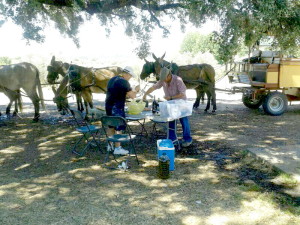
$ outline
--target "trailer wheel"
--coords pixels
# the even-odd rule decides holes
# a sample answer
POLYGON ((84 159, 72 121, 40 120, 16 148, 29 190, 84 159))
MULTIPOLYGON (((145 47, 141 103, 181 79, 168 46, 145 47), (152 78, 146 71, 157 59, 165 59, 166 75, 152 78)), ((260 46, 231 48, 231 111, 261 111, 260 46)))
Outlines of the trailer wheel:
POLYGON ((262 105, 263 99, 264 98, 259 97, 261 98, 256 99, 252 99, 251 96, 244 94, 243 93, 242 100, 243 104, 247 107, 251 109, 257 109, 262 105))
POLYGON ((287 107, 287 103, 288 103, 286 95, 280 92, 270 92, 265 98, 263 104, 263 108, 266 113, 275 116, 281 115, 286 111, 287 107))

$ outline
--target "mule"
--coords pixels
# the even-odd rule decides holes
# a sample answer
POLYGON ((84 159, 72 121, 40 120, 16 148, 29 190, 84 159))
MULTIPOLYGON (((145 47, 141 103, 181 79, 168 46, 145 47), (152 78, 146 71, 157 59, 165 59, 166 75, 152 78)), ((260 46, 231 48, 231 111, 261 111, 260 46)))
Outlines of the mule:
MULTIPOLYGON (((39 103, 41 102, 42 108, 45 109, 45 106, 43 98, 43 94, 40 80, 39 75, 39 71, 35 65, 26 62, 15 64, 10 65, 6 65, 0 66, 0 87, 4 88, 11 91, 11 93, 15 92, 15 95, 14 99, 18 98, 16 93, 22 88, 31 100, 34 106, 34 110, 35 110, 33 119, 35 122, 39 120, 40 115, 39 111, 40 111, 39 103)), ((13 96, 14 94, 10 94, 13 96)))
MULTIPOLYGON (((50 64, 47 68, 48 73, 47 78, 47 80, 49 84, 53 84, 56 82, 60 75, 64 77, 65 77, 67 73, 68 73, 75 68, 80 67, 74 64, 64 63, 61 61, 57 61, 55 60, 55 56, 53 56, 51 60, 50 64)), ((81 90, 77 87, 73 87, 76 85, 69 79, 68 78, 68 82, 70 81, 71 85, 70 86, 70 93, 74 93, 76 97, 77 107, 79 111, 83 111, 84 109, 82 101, 81 90)), ((100 69, 103 69, 108 70, 112 72, 116 75, 117 75, 122 72, 122 68, 115 66, 111 66, 113 67, 106 67, 95 69, 94 70, 96 71, 100 69)), ((89 103, 90 102, 84 102, 85 108, 87 108, 89 103)), ((66 99, 62 101, 62 104, 68 104, 66 99)), ((63 107, 61 110, 62 114, 65 114, 65 110, 63 107)), ((54 90, 53 87, 52 90, 54 90)), ((75 73, 70 73, 73 74, 75 73)), ((89 98, 88 96, 87 99, 89 98)))
POLYGON ((175 63, 171 63, 163 59, 165 54, 160 58, 156 57, 153 53, 153 57, 155 60, 155 62, 149 62, 145 60, 147 64, 144 64, 143 69, 140 76, 142 80, 144 79, 152 73, 154 73, 158 81, 159 79, 159 74, 162 67, 166 66, 171 69, 173 75, 174 74, 180 76, 188 89, 195 89, 196 91, 197 97, 193 106, 193 108, 198 108, 200 103, 200 99, 204 97, 205 92, 207 96, 207 104, 205 110, 206 113, 210 108, 210 101, 212 101, 213 108, 212 112, 216 112, 216 105, 215 82, 215 73, 214 69, 211 65, 207 64, 197 64, 181 66, 177 66, 175 63))
MULTIPOLYGON (((63 61, 57 61, 55 60, 55 56, 53 56, 51 60, 50 64, 47 68, 48 73, 47 76, 47 80, 49 84, 55 84, 55 83, 59 77, 60 74, 63 78, 67 74, 68 70, 71 65, 72 64, 66 63, 61 62, 63 61)), ((82 95, 81 97, 80 92, 74 92, 76 98, 77 108, 78 110, 82 112, 84 109, 82 99, 82 95)), ((62 114, 66 114, 65 113, 64 109, 62 114)), ((84 104, 86 105, 87 103, 85 102, 84 104)), ((56 90, 54 89, 52 88, 52 90, 56 90)))
POLYGON ((117 67, 111 70, 112 67, 100 68, 96 69, 83 67, 82 66, 72 65, 69 69, 66 75, 55 92, 54 102, 56 103, 59 111, 68 108, 67 97, 68 91, 68 87, 76 91, 80 92, 87 105, 86 106, 86 114, 88 114, 88 106, 93 109, 92 93, 107 93, 107 85, 109 80, 113 77, 121 73, 122 69, 123 68, 117 67))
MULTIPOLYGON (((143 66, 142 71, 140 75, 140 78, 143 80, 150 76, 152 74, 154 74, 157 81, 159 80, 159 74, 156 74, 155 67, 155 62, 153 62, 147 61, 145 58, 145 63, 143 66)), ((203 88, 199 88, 200 89, 195 91, 197 92, 196 105, 195 103, 193 107, 196 108, 198 108, 200 100, 203 105, 204 103, 205 92, 201 89, 203 88)), ((179 67, 176 63, 170 63, 171 74, 178 75, 178 71, 179 67)), ((166 62, 165 60, 166 64, 168 64, 167 60, 166 62)))

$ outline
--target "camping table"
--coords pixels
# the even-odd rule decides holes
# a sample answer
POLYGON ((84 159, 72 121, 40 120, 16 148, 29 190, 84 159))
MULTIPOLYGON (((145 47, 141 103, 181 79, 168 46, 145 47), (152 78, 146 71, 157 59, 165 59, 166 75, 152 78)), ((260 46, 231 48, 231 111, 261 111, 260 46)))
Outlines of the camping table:
MULTIPOLYGON (((179 141, 177 137, 177 120, 180 118, 176 119, 165 117, 160 116, 156 114, 152 115, 154 114, 150 111, 144 111, 139 114, 135 115, 126 115, 126 119, 129 121, 137 121, 141 126, 141 131, 139 134, 139 135, 143 135, 145 132, 147 136, 148 135, 147 131, 145 127, 145 121, 146 119, 150 119, 153 123, 153 131, 154 131, 156 125, 159 124, 167 124, 166 138, 169 139, 169 130, 170 130, 169 126, 169 122, 176 120, 175 121, 175 135, 176 139, 172 142, 175 143, 177 143, 178 147, 179 150, 180 148, 179 141)), ((153 132, 152 133, 153 136, 153 132)))
POLYGON ((136 135, 143 136, 145 134, 147 137, 148 135, 148 133, 145 127, 145 123, 146 119, 151 119, 153 116, 151 111, 143 111, 139 114, 126 114, 126 120, 132 122, 137 122, 140 124, 141 128, 141 131, 136 135))

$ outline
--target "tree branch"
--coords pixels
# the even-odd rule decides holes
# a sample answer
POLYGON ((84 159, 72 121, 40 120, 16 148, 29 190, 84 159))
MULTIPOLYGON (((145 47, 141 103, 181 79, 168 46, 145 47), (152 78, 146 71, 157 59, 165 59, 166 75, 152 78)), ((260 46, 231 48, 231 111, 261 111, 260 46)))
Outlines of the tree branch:
MULTIPOLYGON (((142 10, 163 11, 169 9, 181 8, 185 8, 183 4, 177 3, 173 3, 161 5, 158 5, 156 2, 148 4, 143 3, 143 1, 135 0, 107 0, 99 1, 95 0, 92 0, 88 1, 84 4, 80 4, 81 10, 86 12, 90 14, 101 13, 108 13, 116 9, 124 8, 126 6, 132 6, 138 8, 142 10)), ((62 7, 73 7, 76 0, 37 0, 39 3, 44 4, 57 6, 62 7)))
POLYGON ((72 7, 73 5, 74 0, 36 0, 42 4, 52 5, 57 6, 72 7))

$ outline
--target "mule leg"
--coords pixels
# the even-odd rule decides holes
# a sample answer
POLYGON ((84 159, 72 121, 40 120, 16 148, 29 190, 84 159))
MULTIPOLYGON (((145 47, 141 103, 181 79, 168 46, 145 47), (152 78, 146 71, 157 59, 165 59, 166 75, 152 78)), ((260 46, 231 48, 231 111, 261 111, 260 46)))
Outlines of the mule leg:
POLYGON ((204 101, 205 93, 206 92, 202 91, 200 93, 200 98, 201 104, 204 104, 204 101))
POLYGON ((18 112, 18 99, 16 99, 15 102, 15 109, 13 113, 13 116, 16 116, 18 112))
POLYGON ((13 112, 13 116, 16 116, 18 114, 19 110, 19 107, 21 112, 22 110, 22 102, 21 97, 20 90, 19 90, 15 92, 15 111, 13 112))
POLYGON ((207 96, 207 103, 206 107, 204 111, 207 112, 210 108, 210 102, 212 97, 210 92, 208 91, 206 92, 207 96))
POLYGON ((79 98, 78 97, 76 93, 76 97, 77 109, 79 111, 81 111, 80 102, 79 98))
POLYGON ((84 110, 84 106, 81 95, 79 97, 80 101, 79 99, 80 103, 80 111, 83 112, 84 110))
POLYGON ((193 106, 194 109, 197 109, 199 106, 200 100, 200 96, 201 92, 200 87, 198 87, 195 89, 196 93, 197 96, 193 106))
POLYGON ((11 106, 13 102, 14 101, 10 99, 10 101, 6 109, 6 115, 9 116, 10 114, 11 106))
MULTIPOLYGON (((15 103, 15 108, 17 108, 17 102, 18 94, 20 94, 16 91, 6 90, 5 95, 6 93, 6 95, 9 99, 10 101, 6 109, 6 115, 9 116, 10 116, 11 107, 14 101, 15 103)), ((15 112, 14 113, 15 115, 15 112)))
POLYGON ((87 116, 89 114, 88 107, 89 106, 92 110, 93 108, 93 102, 92 101, 88 102, 85 101, 86 113, 87 116))
POLYGON ((86 90, 82 92, 82 96, 84 100, 84 104, 86 109, 86 119, 88 119, 88 106, 89 104, 90 108, 93 108, 92 95, 91 91, 90 90, 86 90))
POLYGON ((33 120, 34 122, 38 122, 39 120, 40 115, 39 112, 40 107, 39 104, 40 100, 36 92, 32 93, 34 94, 28 95, 32 102, 34 106, 35 111, 33 120))
POLYGON ((78 111, 84 112, 82 111, 84 111, 84 107, 83 106, 81 94, 78 92, 74 95, 76 96, 77 107, 78 111))
POLYGON ((212 88, 212 102, 213 108, 212 112, 214 113, 216 110, 217 109, 216 104, 216 95, 214 85, 212 88))

